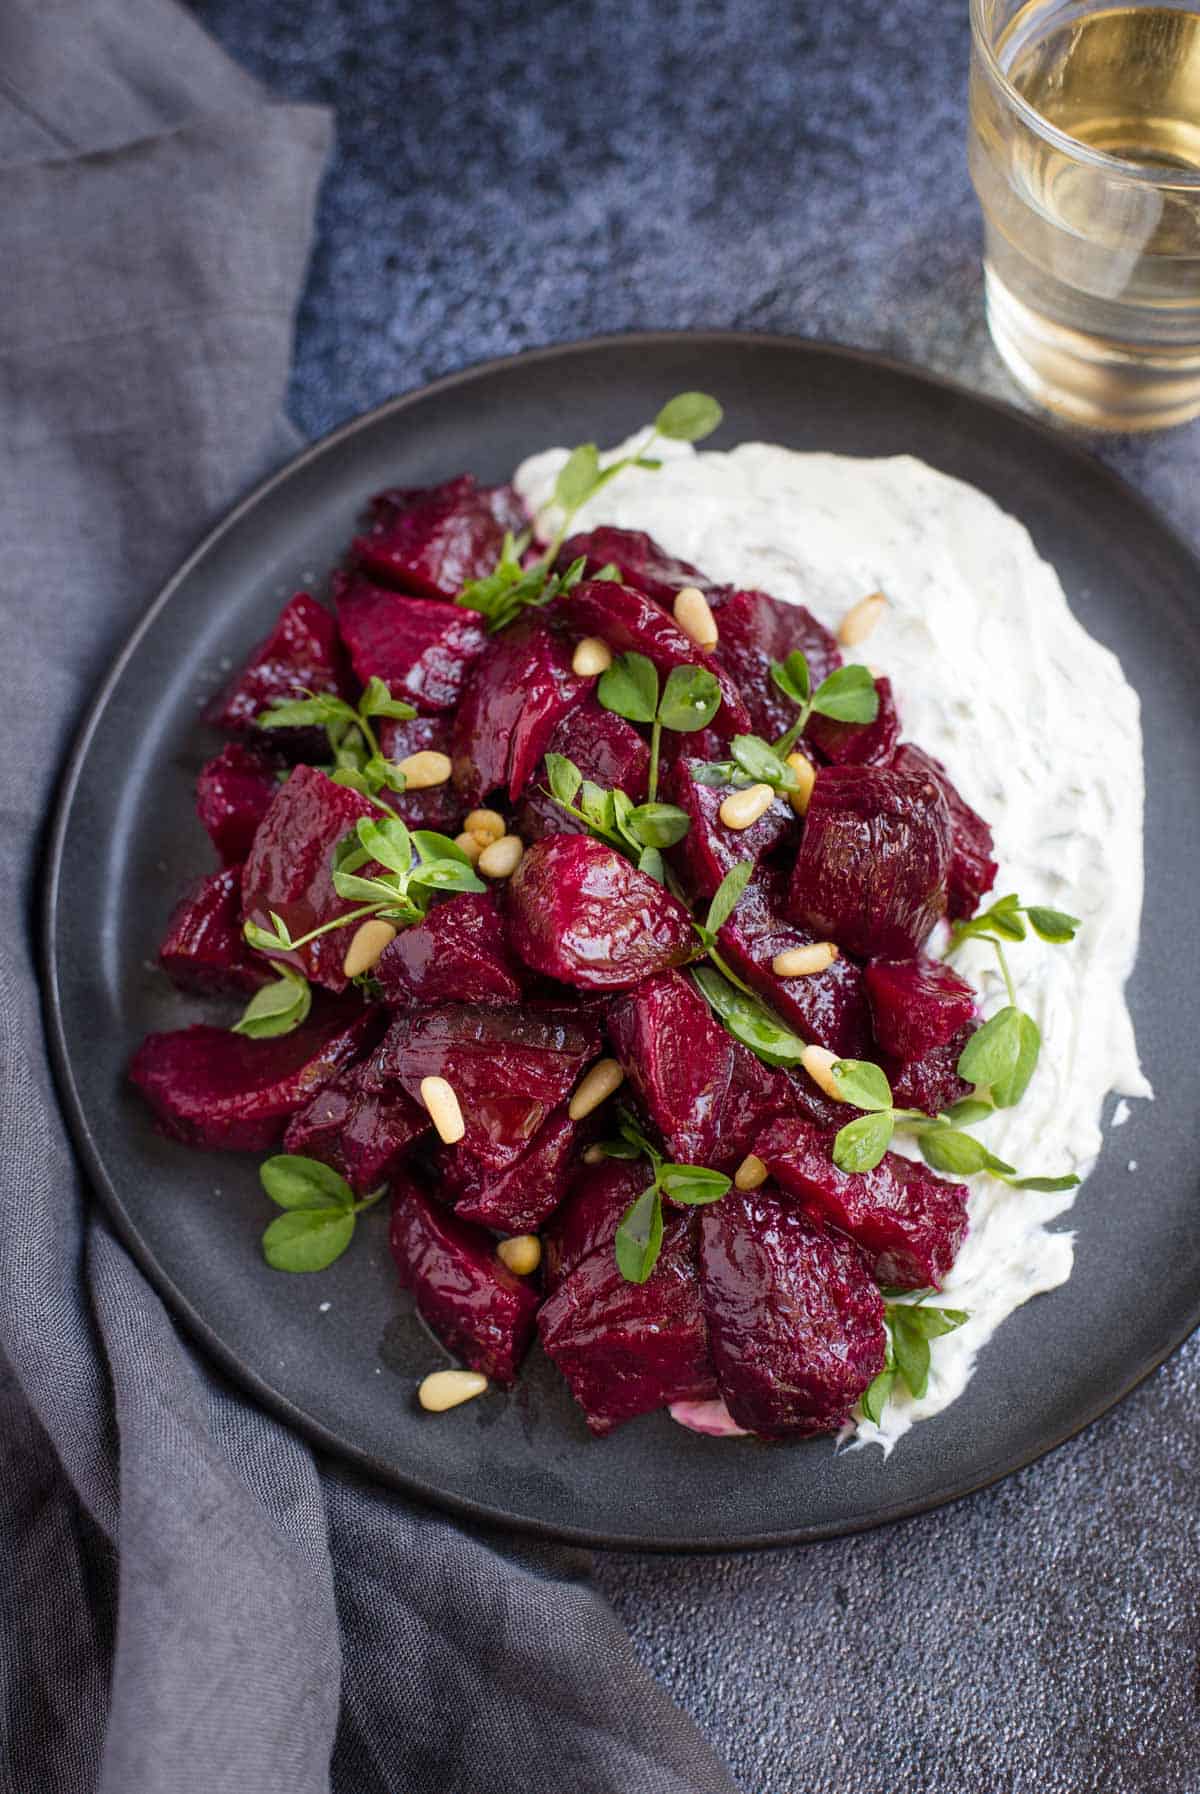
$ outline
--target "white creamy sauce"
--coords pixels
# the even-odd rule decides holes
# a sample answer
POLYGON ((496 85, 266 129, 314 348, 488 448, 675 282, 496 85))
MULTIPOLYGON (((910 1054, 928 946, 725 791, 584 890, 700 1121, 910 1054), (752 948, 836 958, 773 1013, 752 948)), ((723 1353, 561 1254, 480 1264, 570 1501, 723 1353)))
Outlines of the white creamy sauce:
MULTIPOLYGON (((981 493, 908 457, 867 461, 748 443, 726 454, 667 444, 660 472, 625 470, 577 515, 575 530, 607 524, 649 531, 668 552, 694 562, 710 577, 803 603, 831 630, 855 601, 879 588, 890 602, 882 622, 857 655, 891 677, 905 735, 944 762, 962 796, 992 824, 1000 870, 992 897, 1012 892, 1082 918, 1076 942, 1055 948, 1033 938, 1007 950, 1019 1002, 1040 1025, 1045 1045, 1033 1083, 1019 1106, 991 1117, 976 1132, 989 1149, 1027 1175, 1088 1174, 1101 1150, 1101 1109, 1107 1093, 1149 1098, 1123 993, 1137 950, 1143 882, 1142 829, 1144 786, 1138 700, 1114 655, 1090 637, 1072 615, 1054 569, 1040 559, 1025 528, 981 493)), ((1016 1191, 983 1174, 970 1180, 970 1231, 940 1301, 971 1313, 966 1326, 933 1342, 929 1391, 920 1401, 895 1393, 879 1427, 861 1421, 857 1439, 890 1448, 912 1423, 944 1409, 963 1391, 982 1347, 1014 1308, 1069 1278, 1074 1235, 1050 1228, 1079 1194, 1016 1191)), ((991 948, 970 942, 954 958, 991 1013, 1006 1001, 991 948)), ((516 484, 534 511, 545 510, 566 451, 550 450, 523 463, 516 484)))

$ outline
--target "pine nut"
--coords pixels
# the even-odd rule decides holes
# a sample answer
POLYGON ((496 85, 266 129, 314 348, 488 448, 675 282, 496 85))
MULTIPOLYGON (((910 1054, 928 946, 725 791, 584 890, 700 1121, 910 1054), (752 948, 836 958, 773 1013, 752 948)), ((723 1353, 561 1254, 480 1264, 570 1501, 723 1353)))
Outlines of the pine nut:
POLYGON ((856 646, 865 640, 875 629, 881 620, 888 606, 887 598, 882 592, 876 591, 863 598, 846 613, 837 632, 838 640, 844 647, 856 646))
POLYGON ((759 783, 733 793, 724 799, 718 812, 720 820, 726 827, 739 831, 746 830, 765 815, 774 801, 775 793, 770 785, 759 783))
POLYGON ((596 1165, 605 1162, 607 1155, 601 1146, 597 1144, 586 1148, 581 1156, 582 1162, 589 1165, 596 1165))
POLYGON ((502 814, 492 809, 477 809, 470 812, 466 817, 463 824, 464 831, 478 837, 481 849, 502 838, 506 832, 506 824, 502 814))
POLYGON ((343 961, 343 973, 346 978, 351 979, 371 970, 376 964, 385 950, 396 937, 397 930, 389 921, 376 917, 364 921, 354 932, 343 961))
POLYGON ((832 1074, 832 1066, 838 1062, 839 1055, 816 1045, 809 1045, 803 1051, 800 1062, 803 1068, 823 1092, 835 1101, 848 1101, 832 1074))
POLYGON ((775 955, 772 961, 772 970, 776 976, 785 979, 810 975, 827 970, 838 957, 839 949, 833 942, 819 942, 781 952, 775 955))
POLYGON ((734 1184, 739 1191, 751 1191, 761 1186, 768 1178, 768 1169, 762 1160, 753 1154, 748 1154, 735 1171, 734 1184))
POLYGON ((525 1234, 502 1240, 497 1247, 497 1256, 508 1269, 518 1276, 528 1276, 538 1269, 542 1255, 542 1245, 537 1235, 525 1234))
POLYGON ((815 768, 805 755, 797 750, 786 756, 786 762, 796 774, 798 781, 798 788, 786 794, 795 813, 803 817, 807 812, 817 774, 815 768))
POLYGON ((455 1144, 464 1137, 465 1127, 458 1098, 453 1086, 441 1076, 428 1076, 422 1079, 419 1087, 420 1097, 441 1140, 447 1144, 455 1144))
POLYGON ((488 1379, 480 1373, 461 1369, 447 1369, 427 1375, 419 1386, 417 1394, 420 1406, 428 1412, 437 1413, 444 1412, 484 1393, 488 1388, 488 1379))
POLYGON ((464 830, 455 839, 455 843, 467 857, 472 866, 476 865, 484 849, 485 844, 479 835, 464 830))
POLYGON ((590 1114, 618 1089, 624 1080, 625 1074, 620 1064, 613 1058, 603 1058, 591 1066, 576 1088, 571 1098, 568 1109, 569 1119, 578 1121, 590 1114))
POLYGON ((681 589, 676 595, 673 606, 674 618, 679 627, 698 647, 707 652, 715 649, 719 640, 719 630, 708 600, 698 587, 690 586, 681 589))
POLYGON ((498 879, 508 878, 515 872, 524 854, 524 845, 519 836, 506 834, 484 848, 477 862, 477 870, 487 878, 498 879))
POLYGON ((452 767, 450 757, 443 752, 431 750, 423 750, 406 756, 396 763, 398 770, 404 774, 406 790, 419 790, 438 786, 447 782, 451 775, 452 767))
POLYGON ((577 644, 572 659, 572 671, 579 677, 590 677, 603 673, 613 663, 613 654, 607 643, 598 637, 584 637, 577 644))

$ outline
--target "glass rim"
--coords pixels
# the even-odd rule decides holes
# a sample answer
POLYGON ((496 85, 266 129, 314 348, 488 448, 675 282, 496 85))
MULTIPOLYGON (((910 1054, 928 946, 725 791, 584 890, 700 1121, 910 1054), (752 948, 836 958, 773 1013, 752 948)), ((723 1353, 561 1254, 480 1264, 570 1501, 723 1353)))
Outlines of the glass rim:
POLYGON ((970 0, 970 17, 974 47, 982 59, 991 78, 1002 91, 1009 104, 1039 136, 1076 160, 1124 180, 1154 187, 1200 188, 1200 169, 1174 168, 1155 168, 1094 148, 1054 124, 1022 95, 1001 67, 992 39, 992 33, 984 14, 985 0, 970 0))

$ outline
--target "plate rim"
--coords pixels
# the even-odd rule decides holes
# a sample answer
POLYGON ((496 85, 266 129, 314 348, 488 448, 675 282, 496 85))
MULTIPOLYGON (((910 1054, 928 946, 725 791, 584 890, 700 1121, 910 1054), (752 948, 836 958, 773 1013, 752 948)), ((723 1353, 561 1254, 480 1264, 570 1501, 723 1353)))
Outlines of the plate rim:
POLYGON ((51 801, 52 820, 44 838, 37 923, 37 961, 42 1010, 53 1077, 75 1151, 107 1218, 169 1312, 223 1375, 316 1448, 401 1494, 484 1528, 595 1549, 675 1555, 778 1549, 861 1533, 955 1504, 1028 1467, 1095 1424, 1174 1354, 1200 1325, 1200 1287, 1179 1336, 1148 1354, 1121 1383, 1030 1450, 950 1489, 899 1500, 856 1519, 819 1522, 726 1539, 717 1534, 671 1541, 622 1531, 605 1532, 504 1513, 404 1472, 327 1427, 261 1378, 208 1323, 142 1239, 102 1159, 74 1079, 55 955, 55 934, 69 816, 86 764, 86 749, 142 639, 198 565, 278 486, 352 437, 424 401, 497 372, 556 361, 581 352, 680 345, 780 349, 854 362, 930 386, 1031 431, 1141 513, 1150 528, 1200 575, 1200 554, 1156 504, 1084 446, 1083 441, 1008 401, 983 394, 945 375, 876 351, 792 333, 716 329, 632 330, 543 345, 474 362, 389 398, 333 427, 258 481, 215 522, 155 594, 111 661, 66 749, 51 801))

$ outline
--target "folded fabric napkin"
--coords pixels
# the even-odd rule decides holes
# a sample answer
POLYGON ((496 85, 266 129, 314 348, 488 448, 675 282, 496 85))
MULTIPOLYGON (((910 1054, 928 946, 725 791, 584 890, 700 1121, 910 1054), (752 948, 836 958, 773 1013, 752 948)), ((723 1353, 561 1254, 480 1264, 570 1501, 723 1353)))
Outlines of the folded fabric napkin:
POLYGON ((48 1069, 34 966, 39 855, 54 785, 92 687, 162 579, 232 499, 294 446, 282 413, 292 325, 332 123, 322 109, 273 105, 170 0, 8 0, 0 20, 0 526, 8 697, 0 709, 1 886, 10 923, 0 943, 0 1546, 0 1789, 17 1794, 220 1794, 385 1794, 692 1794, 733 1786, 689 1723, 638 1667, 616 1619, 587 1583, 587 1554, 474 1534, 324 1461, 199 1360, 95 1209, 72 1158, 48 1069))

